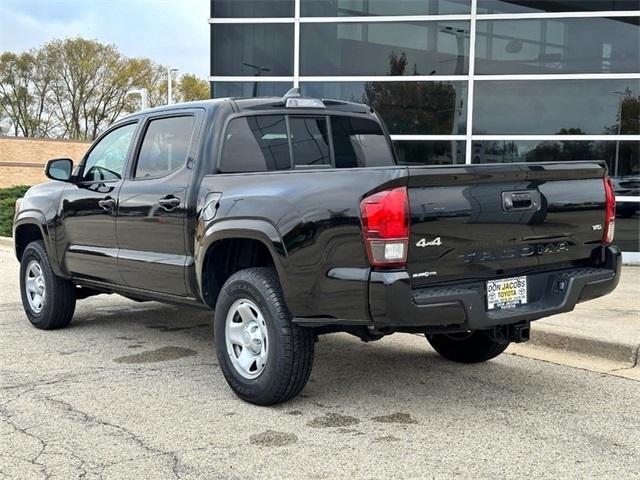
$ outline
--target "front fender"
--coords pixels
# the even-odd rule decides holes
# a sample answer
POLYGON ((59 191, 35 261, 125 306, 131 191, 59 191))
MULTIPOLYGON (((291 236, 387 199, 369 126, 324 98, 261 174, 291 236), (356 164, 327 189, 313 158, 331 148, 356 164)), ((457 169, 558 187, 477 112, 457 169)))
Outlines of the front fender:
POLYGON ((13 227, 14 251, 17 259, 20 260, 18 244, 18 232, 22 226, 29 225, 34 225, 39 229, 52 269, 57 276, 65 276, 59 267, 57 255, 45 215, 41 211, 35 210, 20 210, 15 216, 13 227))
POLYGON ((16 231, 25 224, 32 224, 38 227, 44 242, 46 251, 53 269, 57 276, 65 276, 59 266, 56 244, 57 228, 60 222, 58 211, 62 194, 68 184, 63 182, 50 181, 30 187, 16 207, 13 230, 14 239, 16 239, 16 231))

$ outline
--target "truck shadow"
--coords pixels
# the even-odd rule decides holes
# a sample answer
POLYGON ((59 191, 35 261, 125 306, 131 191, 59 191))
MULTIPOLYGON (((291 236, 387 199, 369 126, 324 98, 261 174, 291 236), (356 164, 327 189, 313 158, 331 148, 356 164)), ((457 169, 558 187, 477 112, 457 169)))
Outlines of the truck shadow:
MULTIPOLYGON (((528 360, 505 354, 497 359, 483 364, 463 365, 444 360, 433 351, 423 335, 395 334, 377 342, 365 343, 346 334, 323 335, 317 344, 314 366, 309 383, 300 396, 286 404, 287 408, 303 409, 307 406, 341 409, 346 405, 374 401, 389 405, 412 405, 412 409, 427 409, 451 407, 460 402, 468 402, 481 408, 483 403, 492 408, 509 408, 531 402, 532 398, 555 397, 559 400, 569 400, 575 393, 575 385, 547 381, 546 375, 558 376, 558 366, 550 374, 545 363, 528 360), (555 386, 551 391, 548 387, 549 383, 555 386)), ((111 359, 119 365, 165 362, 173 368, 183 368, 186 372, 196 363, 213 365, 208 383, 211 389, 228 389, 218 367, 213 342, 212 313, 204 310, 151 303, 137 304, 125 300, 121 302, 99 302, 93 306, 88 302, 81 306, 67 334, 71 335, 74 330, 92 330, 92 338, 107 337, 121 343, 120 354, 111 359)))

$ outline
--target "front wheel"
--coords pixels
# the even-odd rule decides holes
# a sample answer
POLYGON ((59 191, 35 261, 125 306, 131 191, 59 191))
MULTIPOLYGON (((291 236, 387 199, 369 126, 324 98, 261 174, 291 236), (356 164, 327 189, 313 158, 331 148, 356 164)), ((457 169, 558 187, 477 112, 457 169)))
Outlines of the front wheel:
POLYGON ((272 405, 286 401, 296 396, 306 385, 311 371, 314 353, 314 335, 310 329, 294 325, 284 300, 277 274, 272 268, 260 268, 243 269, 231 276, 223 286, 216 304, 214 323, 214 339, 219 364, 230 387, 242 400, 259 405, 272 405))
POLYGON ((508 346, 510 342, 501 342, 497 341, 487 333, 483 331, 476 331, 472 332, 467 332, 451 334, 426 334, 425 336, 433 348, 443 357, 449 360, 461 363, 478 363, 490 360, 501 354, 508 346))
POLYGON ((75 287, 73 283, 56 275, 52 269, 44 245, 42 241, 34 241, 26 247, 21 258, 20 275, 20 287, 23 306, 29 320, 37 329, 48 330, 63 328, 69 325, 73 316, 76 302, 75 287))

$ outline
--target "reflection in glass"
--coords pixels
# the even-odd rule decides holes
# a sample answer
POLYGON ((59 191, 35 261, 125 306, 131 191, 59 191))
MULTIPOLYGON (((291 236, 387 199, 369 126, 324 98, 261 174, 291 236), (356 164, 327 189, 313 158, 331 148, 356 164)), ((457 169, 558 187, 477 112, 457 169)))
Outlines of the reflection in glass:
MULTIPOLYGON (((472 147, 472 163, 497 163, 592 160, 602 160, 606 162, 608 167, 610 176, 622 179, 636 178, 640 179, 640 143, 631 141, 591 141, 587 140, 571 141, 556 140, 548 141, 515 141, 511 140, 489 141, 482 141, 474 140, 472 147)), ((627 191, 621 192, 622 184, 616 189, 618 195, 640 195, 640 185, 633 187, 627 183, 627 191)))
POLYGON ((335 163, 336 168, 375 167, 393 165, 393 160, 388 143, 379 125, 374 121, 362 118, 342 116, 331 116, 331 126, 335 163))
POLYGON ((289 116, 289 136, 291 143, 292 154, 294 165, 299 166, 308 166, 331 165, 330 151, 326 116, 312 117, 307 117, 289 116))
POLYGON ((300 57, 302 75, 459 75, 468 73, 469 22, 428 22, 329 23, 301 24, 301 34, 300 57))
POLYGON ((225 130, 224 141, 219 168, 221 172, 228 173, 268 171, 288 169, 291 167, 286 121, 284 115, 262 115, 239 117, 231 120, 225 130))
POLYGON ((500 20, 478 21, 477 26, 476 57, 475 74, 611 73, 640 72, 640 36, 639 17, 618 17, 616 18, 591 18, 500 20))
POLYGON ((473 134, 640 134, 640 80, 585 80, 475 81, 473 134))
POLYGON ((385 16, 402 15, 426 15, 449 14, 464 14, 470 12, 470 0, 343 0, 301 0, 301 16, 356 16, 379 15, 385 16))
POLYGON ((240 18, 253 17, 294 17, 294 0, 211 0, 211 17, 226 18, 236 17, 240 18))
POLYGON ((616 197, 636 197, 638 202, 616 201, 616 233, 614 243, 624 251, 640 251, 639 239, 640 183, 640 143, 629 141, 563 141, 559 140, 549 141, 476 141, 472 145, 472 163, 534 162, 590 160, 605 161, 614 186, 616 197))
POLYGON ((267 97, 271 96, 282 97, 287 91, 293 87, 293 83, 289 82, 212 82, 212 98, 239 97, 267 97))
POLYGON ((624 11, 639 10, 640 6, 637 0, 571 0, 567 1, 547 0, 530 0, 526 1, 512 0, 478 0, 477 5, 477 11, 479 14, 486 13, 525 13, 548 12, 591 11, 624 11))
POLYGON ((256 76, 291 76, 293 72, 293 24, 216 24, 211 26, 212 30, 211 41, 211 75, 256 76))
POLYGON ((466 110, 467 82, 300 82, 303 95, 318 98, 338 99, 368 104, 380 114, 391 134, 460 134, 466 131, 466 110))
POLYGON ((615 231, 614 244, 620 248, 624 252, 636 252, 640 251, 640 241, 639 237, 640 227, 640 217, 638 214, 638 207, 640 203, 633 205, 629 203, 624 203, 631 208, 636 207, 634 211, 629 215, 630 210, 621 215, 619 203, 617 204, 616 213, 615 231))
POLYGON ((461 164, 465 164, 465 141, 399 141, 397 140, 393 142, 397 156, 399 165, 438 165, 461 164))
POLYGON ((48 176, 54 179, 61 180, 66 180, 70 179, 72 172, 72 161, 69 159, 55 159, 47 163, 48 176))

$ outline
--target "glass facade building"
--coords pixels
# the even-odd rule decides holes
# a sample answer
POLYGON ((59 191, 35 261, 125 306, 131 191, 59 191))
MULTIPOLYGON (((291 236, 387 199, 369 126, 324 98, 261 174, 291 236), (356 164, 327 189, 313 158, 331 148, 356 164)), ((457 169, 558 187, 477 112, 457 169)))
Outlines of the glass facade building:
POLYGON ((304 95, 364 102, 375 108, 387 123, 401 163, 433 165, 470 163, 605 160, 614 180, 618 205, 615 240, 625 252, 626 260, 640 263, 640 0, 211 0, 211 96, 280 96, 293 86, 300 86, 304 95))

